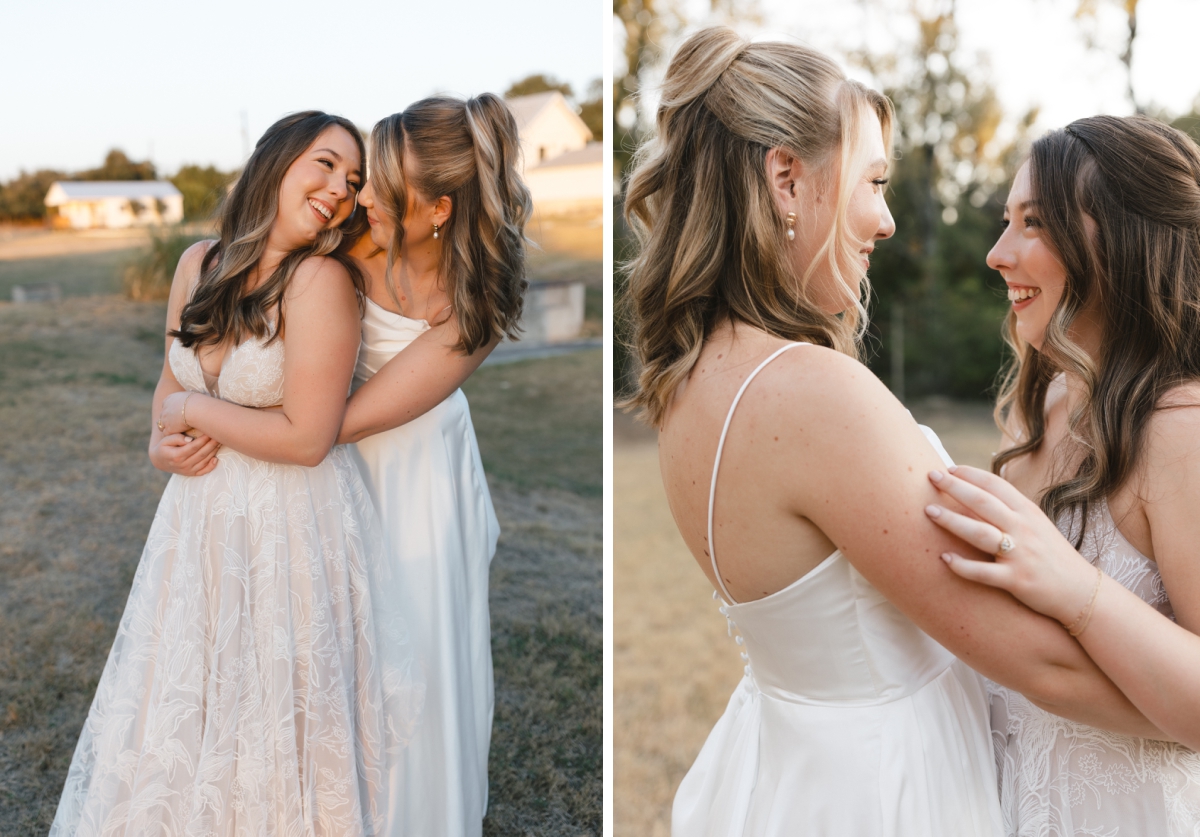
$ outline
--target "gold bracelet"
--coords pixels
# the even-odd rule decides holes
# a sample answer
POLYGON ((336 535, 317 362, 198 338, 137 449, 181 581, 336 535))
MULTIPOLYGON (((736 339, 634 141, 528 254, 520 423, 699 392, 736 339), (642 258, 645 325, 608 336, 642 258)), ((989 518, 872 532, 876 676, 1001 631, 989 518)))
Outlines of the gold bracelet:
POLYGON ((187 421, 186 416, 186 406, 188 401, 193 393, 189 392, 184 401, 181 410, 181 419, 184 425, 184 431, 186 431, 190 426, 187 421))
POLYGON ((1085 630, 1089 623, 1094 609, 1103 576, 1102 570, 1097 566, 1097 579, 1089 602, 1076 619, 1070 626, 1064 626, 1072 637, 1077 637, 1085 630))

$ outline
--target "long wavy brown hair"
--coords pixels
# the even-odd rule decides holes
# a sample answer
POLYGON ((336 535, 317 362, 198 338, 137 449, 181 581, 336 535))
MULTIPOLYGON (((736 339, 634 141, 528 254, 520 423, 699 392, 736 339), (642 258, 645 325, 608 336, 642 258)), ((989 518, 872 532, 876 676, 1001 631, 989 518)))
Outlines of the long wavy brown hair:
POLYGON ((1014 354, 1003 378, 995 418, 1019 442, 993 458, 993 472, 1015 458, 1040 449, 1045 436, 1045 399, 1051 380, 1064 371, 1080 384, 1084 396, 1069 417, 1068 441, 1083 454, 1074 473, 1059 475, 1039 500, 1042 508, 1055 521, 1065 513, 1078 514, 1077 546, 1081 543, 1090 508, 1122 486, 1135 472, 1144 445, 1148 422, 1172 387, 1200 379, 1200 149, 1189 136, 1148 117, 1099 116, 1078 120, 1035 141, 1029 162, 1033 195, 1046 240, 1065 268, 1066 281, 1062 298, 1047 326, 1040 352, 1017 336, 1015 314, 1009 314, 1004 335, 1014 354), (1084 309, 1098 313, 1102 337, 1098 354, 1093 358, 1070 339, 1070 328, 1084 309), (1095 235, 1087 234, 1085 215, 1095 222, 1095 235))
POLYGON ((248 293, 244 292, 247 280, 265 252, 269 234, 277 215, 280 189, 286 171, 329 126, 340 126, 354 138, 363 161, 366 157, 363 139, 356 126, 345 118, 316 111, 305 111, 284 117, 272 125, 259 140, 244 169, 218 211, 218 241, 205 255, 196 289, 182 311, 180 328, 170 333, 185 347, 217 345, 231 337, 239 341, 247 336, 277 338, 283 334, 285 313, 280 305, 296 268, 307 258, 316 255, 331 255, 347 267, 362 302, 364 286, 362 274, 350 258, 335 251, 342 239, 342 229, 324 229, 311 244, 288 253, 269 277, 248 293), (271 312, 278 312, 272 322, 271 312))
POLYGON ((638 150, 626 194, 625 213, 637 240, 637 253, 627 265, 628 284, 623 306, 631 327, 631 350, 639 366, 636 389, 625 404, 640 408, 651 425, 660 426, 674 392, 689 374, 712 330, 725 319, 743 323, 789 340, 806 340, 856 356, 866 320, 861 298, 847 299, 848 309, 840 315, 827 314, 805 296, 806 280, 824 259, 840 283, 839 256, 851 244, 845 230, 846 211, 854 185, 849 173, 859 153, 859 135, 865 112, 877 113, 890 152, 892 108, 886 97, 846 78, 834 61, 804 45, 781 42, 751 43, 726 27, 712 27, 688 37, 671 60, 663 83, 654 136, 638 150), (825 173, 837 199, 834 228, 803 276, 797 276, 787 256, 786 222, 777 205, 766 171, 767 151, 781 147, 825 173))
POLYGON ((390 276, 405 239, 403 225, 409 187, 431 202, 445 195, 451 199, 451 215, 441 232, 443 243, 439 269, 461 337, 455 349, 469 355, 498 337, 517 338, 526 288, 526 241, 524 230, 532 211, 532 197, 519 172, 520 143, 515 118, 501 99, 487 92, 466 101, 448 97, 430 97, 380 121, 371 132, 371 182, 381 208, 396 229, 388 253, 389 293, 397 295, 390 276), (417 161, 408 173, 404 164, 409 154, 417 161))

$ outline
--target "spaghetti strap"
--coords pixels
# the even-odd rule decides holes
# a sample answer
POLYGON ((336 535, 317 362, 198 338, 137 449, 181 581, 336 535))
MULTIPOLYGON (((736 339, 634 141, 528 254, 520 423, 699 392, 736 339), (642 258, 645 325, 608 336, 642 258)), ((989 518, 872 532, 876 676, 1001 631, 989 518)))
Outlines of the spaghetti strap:
POLYGON ((715 458, 709 494, 707 527, 708 541, 708 550, 715 578, 726 604, 737 604, 725 586, 718 568, 715 552, 713 515, 715 500, 715 492, 722 453, 727 434, 735 409, 748 386, 761 370, 784 352, 795 347, 810 344, 799 342, 792 342, 778 349, 759 364, 742 383, 731 404, 721 432, 715 458))

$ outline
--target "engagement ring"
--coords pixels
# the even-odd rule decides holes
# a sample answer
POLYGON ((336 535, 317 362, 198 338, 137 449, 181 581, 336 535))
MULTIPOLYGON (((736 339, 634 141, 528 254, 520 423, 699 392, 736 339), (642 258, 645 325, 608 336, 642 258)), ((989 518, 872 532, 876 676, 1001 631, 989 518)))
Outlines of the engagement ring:
POLYGON ((1005 554, 1011 551, 1015 546, 1015 542, 1008 533, 1001 532, 1001 538, 995 554, 1005 554))

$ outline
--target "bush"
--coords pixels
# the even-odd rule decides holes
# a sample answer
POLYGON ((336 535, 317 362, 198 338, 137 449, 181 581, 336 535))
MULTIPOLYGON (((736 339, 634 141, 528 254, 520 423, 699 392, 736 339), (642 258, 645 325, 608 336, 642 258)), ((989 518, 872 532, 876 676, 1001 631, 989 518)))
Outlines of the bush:
POLYGON ((164 227, 150 230, 149 246, 138 254, 124 269, 123 286, 126 296, 136 301, 153 301, 166 300, 169 296, 173 274, 181 256, 192 244, 201 239, 199 235, 188 233, 177 227, 164 227))

